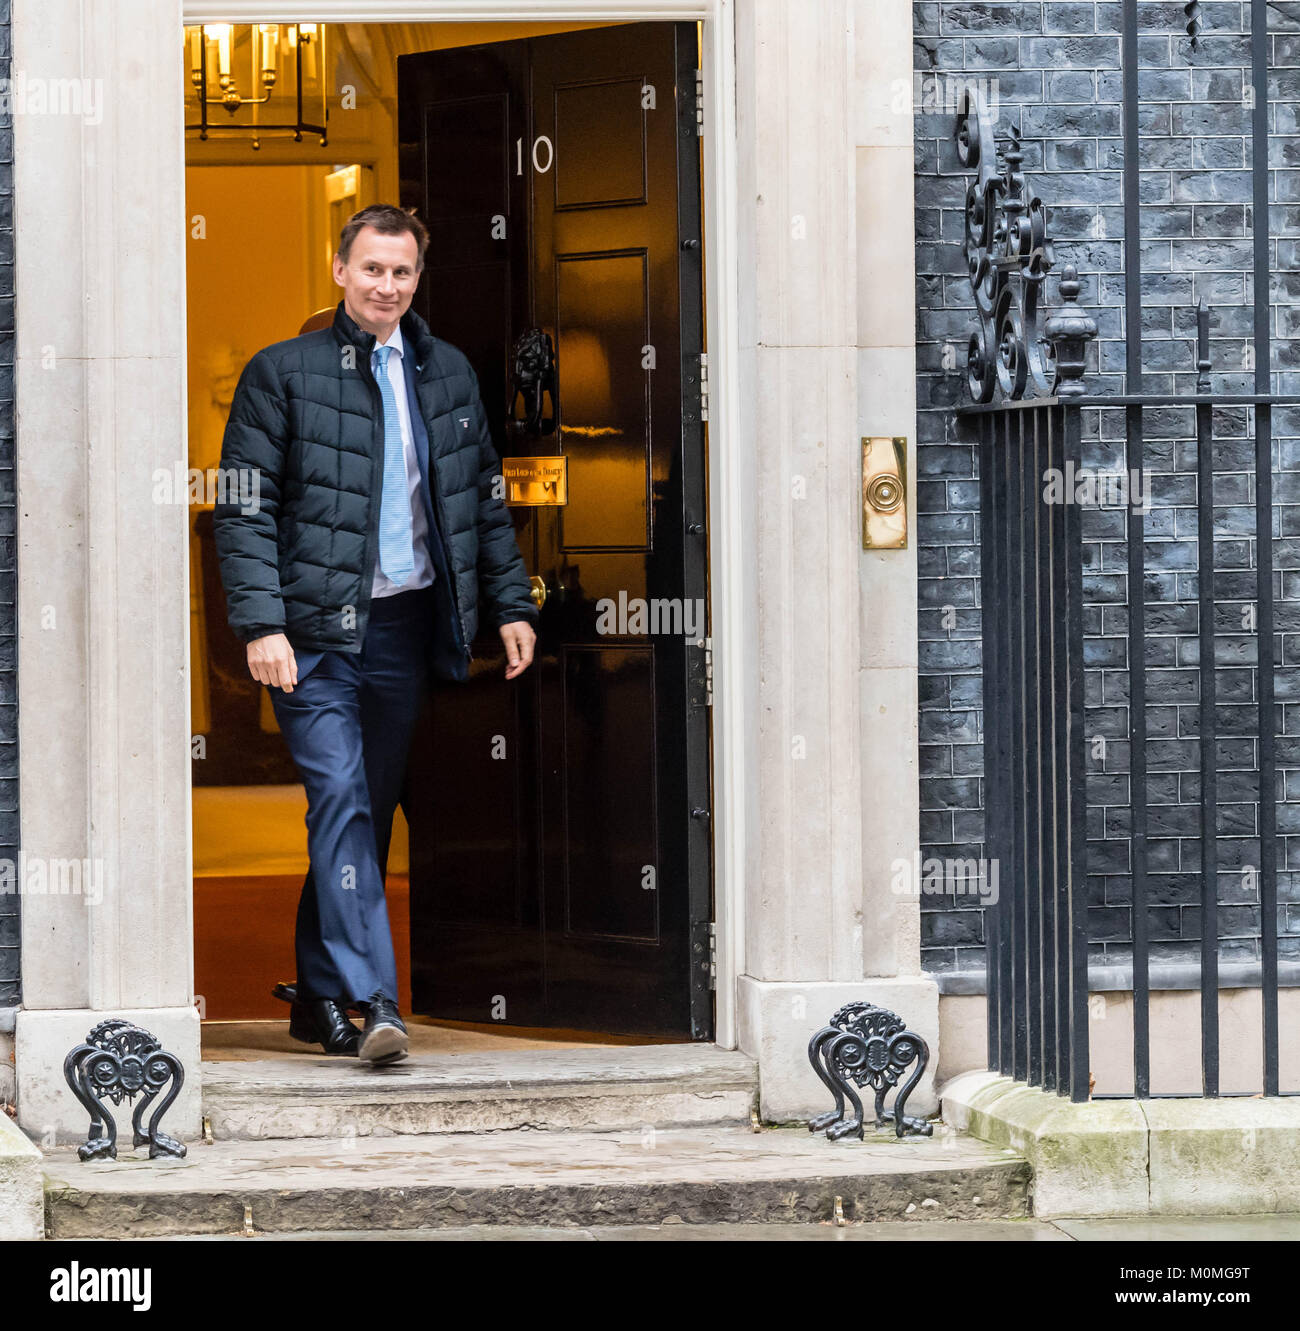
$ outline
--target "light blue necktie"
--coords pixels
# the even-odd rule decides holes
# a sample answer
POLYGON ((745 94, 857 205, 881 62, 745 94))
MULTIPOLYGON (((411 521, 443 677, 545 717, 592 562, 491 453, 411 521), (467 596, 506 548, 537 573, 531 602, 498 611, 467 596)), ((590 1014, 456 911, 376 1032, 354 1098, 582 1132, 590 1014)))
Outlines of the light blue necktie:
POLYGON ((377 377, 381 392, 384 422, 384 462, 379 537, 380 570, 393 584, 402 585, 414 570, 412 522, 409 491, 399 413, 395 393, 387 371, 388 355, 394 348, 380 345, 374 353, 378 360, 377 377))

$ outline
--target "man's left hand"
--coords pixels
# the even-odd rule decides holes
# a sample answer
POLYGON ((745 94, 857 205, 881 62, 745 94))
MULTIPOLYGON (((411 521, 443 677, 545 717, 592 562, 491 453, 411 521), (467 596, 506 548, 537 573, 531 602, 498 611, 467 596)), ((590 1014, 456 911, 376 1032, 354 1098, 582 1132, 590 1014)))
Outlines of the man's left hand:
POLYGON ((499 632, 507 653, 507 668, 505 674, 507 680, 514 678, 523 672, 532 662, 536 635, 531 623, 525 619, 500 625, 499 632))

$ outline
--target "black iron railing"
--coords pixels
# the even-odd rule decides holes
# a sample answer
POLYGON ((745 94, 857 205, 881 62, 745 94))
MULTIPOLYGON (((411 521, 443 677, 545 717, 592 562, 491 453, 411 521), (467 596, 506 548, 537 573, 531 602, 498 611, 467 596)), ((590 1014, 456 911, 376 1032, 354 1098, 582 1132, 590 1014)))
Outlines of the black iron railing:
POLYGON ((1088 1098, 1086 794, 1084 764, 1082 573, 1078 506, 1044 503, 1042 477, 1046 469, 1080 465, 1079 416, 1056 399, 985 410, 979 420, 986 850, 999 869, 1000 900, 986 911, 989 1066, 1020 1080, 1088 1098))
MULTIPOLYGON (((1262 1093, 1279 1094, 1277 812, 1272 459, 1274 407, 1300 403, 1300 396, 1272 394, 1270 375, 1268 188, 1267 6, 1252 0, 1254 240, 1254 393, 1212 393, 1207 310, 1198 306, 1195 393, 1142 394, 1136 0, 1124 0, 1123 15, 1127 394, 1091 395, 1084 381, 1085 350, 1097 327, 1078 306, 1079 283, 1072 268, 1062 272, 1060 312, 1044 320, 1045 278, 1054 265, 1047 209, 1027 185, 1017 128, 998 136, 977 93, 968 93, 956 129, 962 161, 976 172, 967 197, 967 256, 979 323, 968 348, 969 404, 957 413, 977 437, 979 462, 986 848, 999 867, 1000 897, 986 912, 989 1067, 1080 1101, 1089 1098, 1089 859, 1085 716, 1083 508, 1068 480, 1084 471, 1082 450, 1103 410, 1123 409, 1126 476, 1131 485, 1145 475, 1147 412, 1186 411, 1195 460, 1199 801, 1199 973, 1202 1094, 1220 1094, 1220 880, 1215 615, 1228 598, 1215 599, 1215 410, 1241 408, 1253 433, 1253 664, 1258 813, 1258 980, 1261 992, 1262 1093)), ((1146 626, 1149 541, 1146 504, 1126 495, 1123 530, 1127 553, 1128 876, 1135 1096, 1151 1096, 1151 889, 1146 626)))
MULTIPOLYGON (((1284 395, 1090 396, 1016 401, 962 410, 979 437, 986 848, 999 867, 1000 898, 986 913, 989 1065, 1009 1076, 1083 1099, 1089 1098, 1089 859, 1084 692, 1084 507, 1052 484, 1053 477, 1084 474, 1082 439, 1089 410, 1124 408, 1129 476, 1143 472, 1143 410, 1192 407, 1196 420, 1199 817, 1200 1029, 1203 1095, 1219 1094, 1219 913, 1216 634, 1213 408, 1244 405, 1253 409, 1255 460, 1255 711, 1257 716, 1259 964, 1264 1094, 1278 1095, 1278 949, 1276 737, 1271 476, 1271 408, 1300 400, 1284 395)), ((1148 845, 1146 598, 1147 550, 1144 504, 1127 502, 1128 863, 1133 1006, 1134 1094, 1151 1095, 1150 967, 1148 845)))

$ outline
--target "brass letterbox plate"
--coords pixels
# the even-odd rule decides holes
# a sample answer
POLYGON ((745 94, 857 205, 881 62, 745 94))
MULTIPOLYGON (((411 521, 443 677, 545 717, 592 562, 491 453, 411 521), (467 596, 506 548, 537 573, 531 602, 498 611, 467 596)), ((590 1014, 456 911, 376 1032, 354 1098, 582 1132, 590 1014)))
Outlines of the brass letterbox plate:
POLYGON ((862 437, 862 543, 864 549, 901 549, 907 547, 907 506, 906 439, 902 437, 862 437))
POLYGON ((567 456, 512 457, 501 460, 506 490, 505 503, 512 506, 561 506, 567 504, 567 456))

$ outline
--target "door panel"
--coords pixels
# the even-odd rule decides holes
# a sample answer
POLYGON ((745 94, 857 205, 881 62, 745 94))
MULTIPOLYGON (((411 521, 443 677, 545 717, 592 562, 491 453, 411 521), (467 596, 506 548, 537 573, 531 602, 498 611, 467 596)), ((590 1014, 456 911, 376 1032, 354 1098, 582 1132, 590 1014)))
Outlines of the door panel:
POLYGON ((553 122, 556 151, 554 206, 558 209, 646 203, 647 153, 640 78, 624 78, 590 83, 554 84, 553 122))
POLYGON ((643 250, 627 254, 561 256, 554 265, 554 293, 551 303, 563 370, 562 437, 569 460, 569 502, 559 514, 564 550, 649 546, 647 484, 650 445, 645 374, 637 371, 650 340, 647 256, 643 250))
POLYGON ((507 753, 522 747, 516 699, 482 674, 462 691, 469 693, 467 713, 475 718, 474 729, 442 724, 436 728, 438 763, 458 773, 458 780, 440 783, 438 805, 425 811, 424 827, 430 835, 419 837, 423 865, 440 887, 428 903, 430 919, 440 925, 479 925, 519 927, 536 914, 526 908, 528 873, 517 851, 529 838, 519 764, 493 758, 493 749, 478 742, 477 727, 486 725, 507 753), (486 807, 494 813, 491 821, 480 818, 479 809, 486 807))
POLYGON ((600 935, 658 942, 658 891, 639 885, 657 861, 657 836, 654 731, 644 720, 655 713, 654 652, 641 646, 599 648, 570 645, 563 649, 564 710, 560 734, 564 747, 559 777, 563 803, 564 931, 567 936, 600 935), (636 885, 635 891, 611 891, 611 885, 636 885))
MULTIPOLYGON (((534 668, 507 685, 496 633, 481 633, 469 685, 440 687, 421 720, 404 803, 411 828, 412 991, 415 1010, 450 1018, 706 1038, 713 1032, 704 935, 710 913, 706 711, 688 697, 682 602, 704 599, 703 426, 699 418, 700 258, 694 25, 634 24, 399 58, 403 204, 416 206, 432 231, 419 305, 434 333, 461 347, 475 364, 498 450, 506 457, 564 454, 568 468, 568 505, 512 509, 525 561, 547 586, 534 668), (559 380, 556 429, 538 439, 508 415, 510 349, 516 336, 536 325, 554 339, 559 380), (662 631, 650 631, 643 605, 653 598, 665 603, 662 631)), ((686 614, 686 626, 704 638, 702 616, 686 614)))

